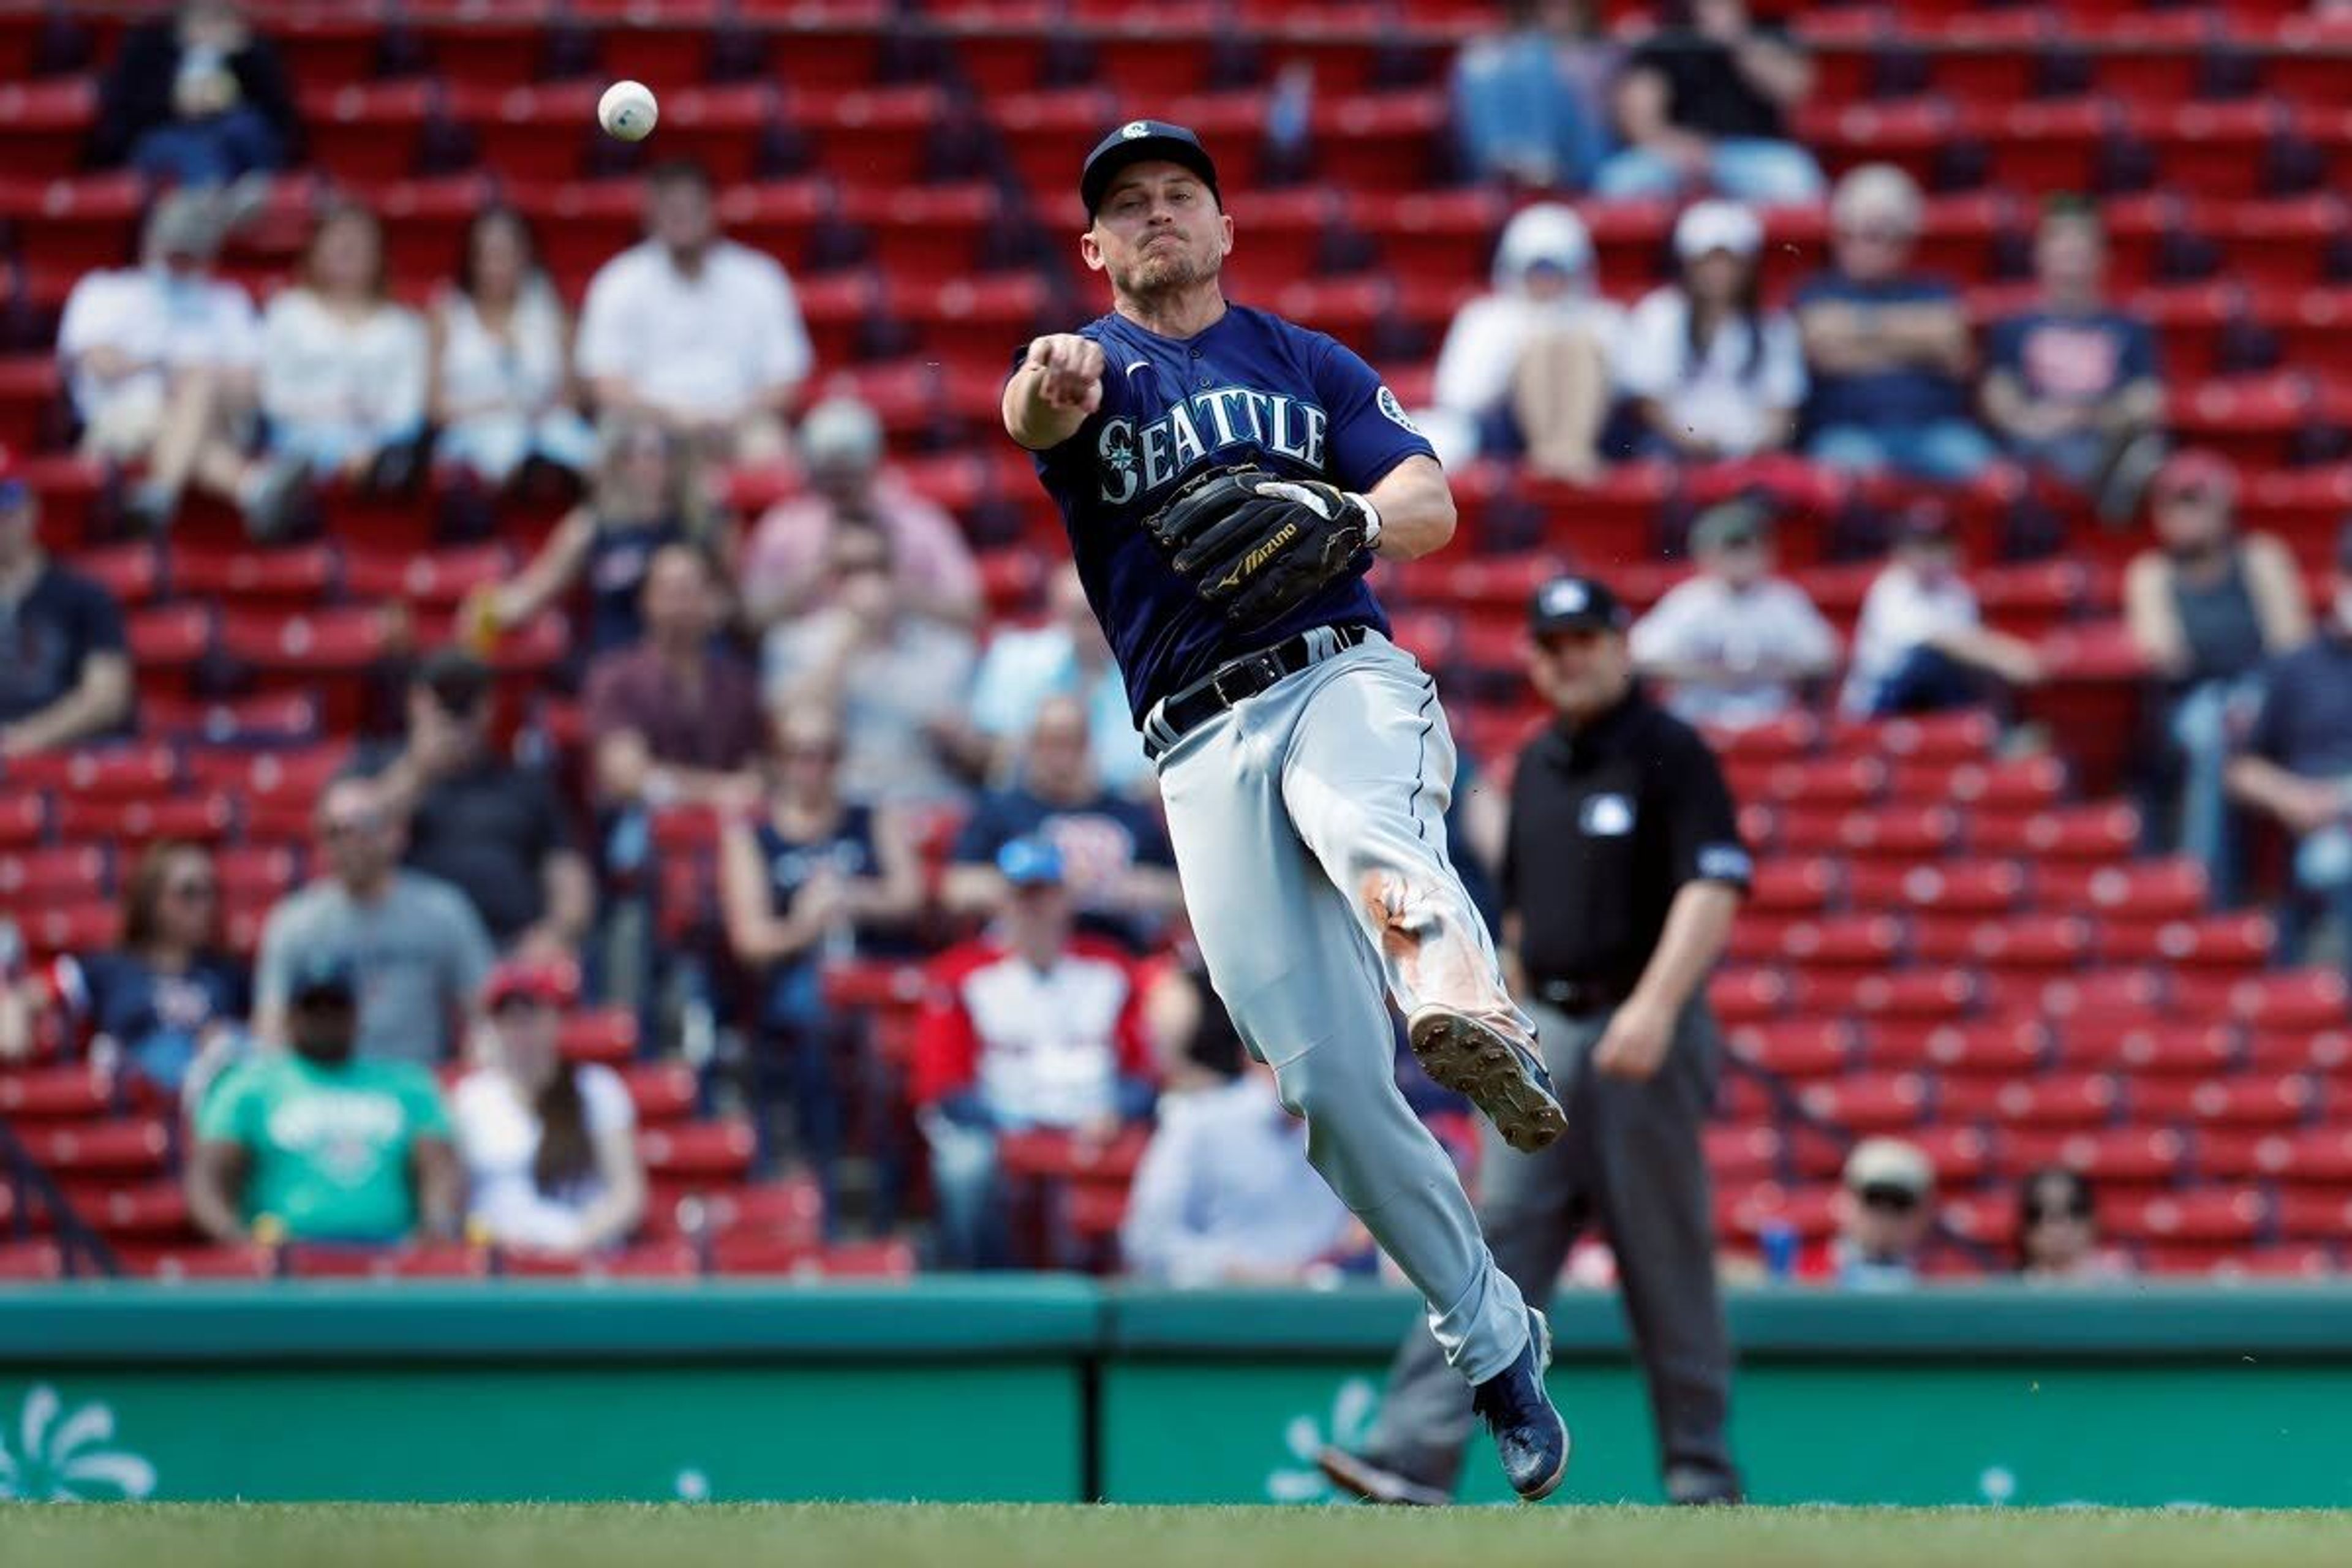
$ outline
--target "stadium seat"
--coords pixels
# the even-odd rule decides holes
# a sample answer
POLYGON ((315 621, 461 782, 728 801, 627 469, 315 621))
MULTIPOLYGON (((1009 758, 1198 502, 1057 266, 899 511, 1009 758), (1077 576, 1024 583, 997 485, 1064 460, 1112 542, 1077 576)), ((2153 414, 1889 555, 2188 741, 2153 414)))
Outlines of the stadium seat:
POLYGON ((94 844, 0 851, 0 897, 13 906, 20 900, 26 904, 40 904, 84 899, 108 890, 110 858, 104 847, 94 844))
POLYGON ((1962 1022, 1894 1018, 1876 1020, 1862 1029, 1861 1058, 1870 1068, 1885 1070, 1935 1069, 1968 1076, 2030 1074, 2039 1069, 2049 1058, 2050 1032, 2038 1019, 2016 1018, 1962 1022))
POLYGON ((1808 1114, 1860 1135, 1906 1130, 1917 1126, 1928 1116, 1928 1081, 1918 1073, 1853 1074, 1841 1079, 1810 1085, 1801 1091, 1799 1100, 1808 1114))
POLYGON ((2191 1081, 2150 1078, 2135 1083, 2131 1097, 2137 1113, 2144 1120, 2213 1127, 2288 1128, 2303 1124, 2319 1109, 2322 1098, 2315 1081, 2305 1076, 2251 1074, 2191 1081))
POLYGON ((2102 1231, 2124 1242, 2178 1243, 2242 1247, 2254 1240, 2269 1215, 2269 1205, 2259 1190, 2242 1188, 2202 1190, 2147 1195, 2120 1191, 2100 1200, 2099 1221, 2102 1231))
POLYGON ((2095 1128, 2114 1121, 2122 1100, 2116 1079, 2109 1075, 2050 1073, 2032 1078, 2005 1079, 1946 1075, 1938 1089, 1937 1105, 1943 1115, 1964 1121, 1994 1123, 2012 1129, 2095 1128))
POLYGON ((0 1115, 16 1121, 77 1121, 108 1114, 115 1101, 112 1081, 88 1064, 74 1064, 0 1071, 0 1115))
POLYGON ((2098 1129, 2015 1129, 2003 1139, 2003 1173, 2016 1179, 2042 1168, 2054 1166, 2077 1171, 2098 1185, 2118 1187, 2170 1184, 2188 1166, 2188 1142, 2181 1133, 2169 1128, 2125 1127, 2098 1129))
POLYGON ((750 1125, 740 1121, 719 1121, 640 1130, 638 1148, 651 1175, 665 1177, 697 1177, 723 1180, 740 1179, 750 1166, 756 1152, 756 1141, 750 1125))
POLYGON ((1853 1058, 1852 1037, 1843 1023, 1834 1019, 1810 1019, 1780 1023, 1748 1023, 1729 1030, 1726 1043, 1733 1055, 1756 1068, 1784 1078, 1804 1079, 1832 1077, 1843 1072, 1853 1058))

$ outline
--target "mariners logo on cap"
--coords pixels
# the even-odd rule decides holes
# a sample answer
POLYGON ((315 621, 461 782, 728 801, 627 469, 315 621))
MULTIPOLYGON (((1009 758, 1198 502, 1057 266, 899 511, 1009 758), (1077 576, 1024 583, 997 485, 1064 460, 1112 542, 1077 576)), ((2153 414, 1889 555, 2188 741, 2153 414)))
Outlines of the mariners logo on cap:
POLYGON ((1125 139, 1133 140, 1148 134, 1149 131, 1148 121, 1140 121, 1129 122, 1122 128, 1120 134, 1125 139))

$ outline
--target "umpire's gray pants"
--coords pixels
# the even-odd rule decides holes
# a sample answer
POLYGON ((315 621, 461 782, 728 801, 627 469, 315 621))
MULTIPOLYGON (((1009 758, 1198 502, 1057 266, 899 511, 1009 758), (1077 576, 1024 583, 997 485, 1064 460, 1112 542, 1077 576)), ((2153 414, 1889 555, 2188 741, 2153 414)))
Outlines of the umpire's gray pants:
MULTIPOLYGON (((1489 1131, 1482 1156, 1481 1220, 1496 1260, 1531 1304, 1548 1304, 1571 1244, 1588 1220, 1597 1219, 1614 1250, 1634 1344, 1645 1372, 1667 1491, 1675 1499, 1735 1493, 1739 1486, 1725 1438, 1731 1359, 1717 1289, 1712 1193, 1699 1135, 1713 1098, 1721 1047, 1718 1029, 1702 995, 1683 1011, 1668 1058, 1650 1081, 1632 1082, 1591 1071, 1588 1058, 1609 1021, 1607 1013, 1572 1016, 1533 1004, 1544 1051, 1570 1118, 1568 1136, 1537 1155, 1515 1154, 1489 1131)), ((1416 1326, 1399 1350, 1366 1457, 1441 1490, 1455 1488, 1473 1420, 1467 1390, 1425 1330, 1416 1326)))

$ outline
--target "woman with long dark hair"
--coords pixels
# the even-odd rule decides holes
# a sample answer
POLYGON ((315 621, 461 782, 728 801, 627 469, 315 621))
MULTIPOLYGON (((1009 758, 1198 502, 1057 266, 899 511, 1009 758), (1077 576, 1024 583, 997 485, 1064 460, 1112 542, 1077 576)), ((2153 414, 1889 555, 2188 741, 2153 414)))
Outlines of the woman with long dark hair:
POLYGON ((1749 209, 1730 202, 1705 201, 1683 212, 1673 237, 1680 276, 1644 299, 1633 311, 1621 342, 1618 376, 1623 390, 1635 400, 1654 454, 1686 462, 1736 458, 1786 447, 1808 385, 1797 328, 1786 313, 1761 304, 1757 261, 1763 237, 1760 222, 1749 209))
POLYGON ((92 1052, 167 1095, 179 1093, 201 1051, 241 1032, 250 1006, 250 973, 219 946, 220 884, 210 855, 199 846, 166 841, 151 845, 140 857, 124 886, 121 942, 109 952, 60 959, 51 969, 48 988, 69 1023, 88 1030, 92 1052))
POLYGON ((435 298, 429 319, 433 368, 431 392, 437 462, 499 486, 533 461, 572 474, 583 473, 593 462, 596 437, 574 404, 570 369, 572 322, 538 260, 535 240, 525 220, 511 207, 491 206, 478 215, 467 229, 456 277, 435 298))
POLYGON ((296 282, 275 296, 264 315, 259 396, 274 456, 300 465, 313 479, 335 478, 383 489, 411 478, 426 412, 427 342, 423 321, 389 293, 381 223, 368 208, 348 201, 330 207, 320 217, 303 256, 296 282))
POLYGON ((559 1052, 562 1014, 577 998, 576 978, 567 964, 512 960, 492 971, 483 997, 489 1024, 482 1063, 460 1081, 451 1100, 458 1148, 468 1179, 468 1222, 477 1233, 498 1245, 564 1255, 587 1254, 625 1239, 642 1219, 646 1201, 646 1176, 635 1147, 635 1106, 619 1075, 601 1064, 568 1062, 559 1052))

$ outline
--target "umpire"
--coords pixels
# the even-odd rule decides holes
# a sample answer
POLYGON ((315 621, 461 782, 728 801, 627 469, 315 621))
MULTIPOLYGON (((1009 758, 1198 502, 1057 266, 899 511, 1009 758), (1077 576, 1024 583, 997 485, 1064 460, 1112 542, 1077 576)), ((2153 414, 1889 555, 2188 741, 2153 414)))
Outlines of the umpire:
MULTIPOLYGON (((1503 875, 1507 941, 1526 972, 1516 991, 1527 999, 1570 1121, 1567 1137, 1538 1154, 1517 1156, 1491 1140, 1484 1159, 1483 1221, 1496 1261, 1532 1304, 1547 1304, 1576 1234, 1596 1218, 1615 1251, 1633 1333, 1651 1394, 1666 1495, 1674 1503, 1728 1503, 1742 1498, 1725 1434, 1731 1360, 1716 1284, 1712 1195, 1699 1136, 1715 1092, 1721 1040, 1704 991, 1752 873, 1718 763, 1696 732, 1650 702, 1633 681, 1622 604, 1600 581, 1566 576, 1546 584, 1532 603, 1526 656, 1533 684, 1559 715, 1517 761, 1503 875)), ((1377 1424, 1361 1454, 1327 1447, 1320 1466, 1338 1487, 1373 1501, 1433 1505, 1451 1500, 1472 1420, 1467 1392, 1424 1327, 1415 1327, 1398 1352, 1377 1424)))

